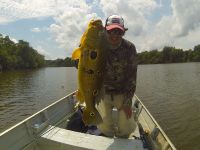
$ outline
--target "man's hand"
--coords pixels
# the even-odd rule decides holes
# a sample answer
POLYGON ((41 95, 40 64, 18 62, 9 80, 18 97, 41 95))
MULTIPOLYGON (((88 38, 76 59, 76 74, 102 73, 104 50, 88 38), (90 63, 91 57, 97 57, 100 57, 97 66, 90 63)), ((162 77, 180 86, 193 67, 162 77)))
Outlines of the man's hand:
POLYGON ((129 119, 130 119, 132 115, 132 107, 130 106, 124 105, 119 109, 120 111, 123 110, 128 120, 129 119))

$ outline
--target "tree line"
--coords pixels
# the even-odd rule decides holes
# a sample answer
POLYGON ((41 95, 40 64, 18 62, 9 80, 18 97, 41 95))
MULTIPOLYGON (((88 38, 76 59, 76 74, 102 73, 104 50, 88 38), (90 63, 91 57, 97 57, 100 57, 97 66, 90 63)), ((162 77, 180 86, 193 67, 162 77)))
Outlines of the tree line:
POLYGON ((28 42, 21 40, 18 41, 18 43, 15 43, 11 40, 10 40, 9 36, 2 37, 4 36, 1 33, 0 35, 0 71, 5 70, 24 69, 30 69, 42 67, 46 64, 45 63, 44 56, 40 54, 34 49, 31 47, 30 46, 28 42))
POLYGON ((46 66, 51 67, 71 67, 75 66, 75 62, 69 57, 64 58, 66 59, 62 59, 50 60, 46 60, 46 66))
MULTIPOLYGON (((0 71, 4 70, 17 69, 31 69, 43 67, 47 66, 48 67, 71 67, 75 66, 75 62, 69 57, 67 57, 64 59, 49 60, 45 60, 43 55, 39 54, 36 50, 31 47, 30 46, 28 42, 21 40, 18 41, 18 43, 14 43, 8 36, 3 37, 2 33, 1 35, 0 33, 0 71)), ((196 45, 193 49, 186 50, 175 48, 176 47, 165 46, 162 50, 158 51, 157 49, 149 51, 145 51, 140 53, 138 53, 138 60, 139 64, 150 64, 171 63, 192 62, 200 62, 200 45, 196 45)))
POLYGON ((179 49, 174 47, 166 46, 160 51, 156 50, 146 51, 139 53, 138 54, 138 58, 139 64, 152 64, 169 63, 173 63, 190 62, 200 62, 200 45, 195 45, 192 51, 192 49, 187 50, 179 49))
POLYGON ((2 33, 1 35, 0 33, 0 71, 5 70, 25 69, 33 69, 43 67, 70 67, 74 66, 74 61, 72 61, 70 57, 66 57, 65 59, 47 60, 45 60, 43 55, 39 54, 36 50, 31 47, 30 46, 28 42, 21 40, 18 41, 18 43, 14 43, 8 36, 3 37, 2 33))

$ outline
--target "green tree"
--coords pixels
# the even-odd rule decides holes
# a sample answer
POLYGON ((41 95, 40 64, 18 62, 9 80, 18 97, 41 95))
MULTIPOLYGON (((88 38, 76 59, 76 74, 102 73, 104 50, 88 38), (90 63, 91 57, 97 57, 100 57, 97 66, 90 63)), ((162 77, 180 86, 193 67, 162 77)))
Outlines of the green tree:
POLYGON ((36 50, 29 46, 29 43, 20 39, 18 43, 15 43, 11 40, 10 40, 9 36, 7 36, 3 37, 1 33, 0 35, 0 65, 3 70, 16 69, 21 69, 26 68, 28 69, 40 67, 44 66, 45 61, 44 60, 44 56, 38 53, 36 50))
POLYGON ((74 66, 75 65, 74 62, 70 57, 66 57, 64 60, 65 62, 65 66, 70 67, 74 66))
POLYGON ((165 63, 170 63, 171 62, 172 50, 175 48, 173 47, 166 46, 163 48, 162 55, 162 62, 165 63))
POLYGON ((194 50, 193 61, 198 62, 200 62, 200 45, 196 45, 194 48, 194 50))
POLYGON ((193 59, 193 52, 190 48, 189 50, 185 51, 183 57, 183 62, 191 62, 193 59))

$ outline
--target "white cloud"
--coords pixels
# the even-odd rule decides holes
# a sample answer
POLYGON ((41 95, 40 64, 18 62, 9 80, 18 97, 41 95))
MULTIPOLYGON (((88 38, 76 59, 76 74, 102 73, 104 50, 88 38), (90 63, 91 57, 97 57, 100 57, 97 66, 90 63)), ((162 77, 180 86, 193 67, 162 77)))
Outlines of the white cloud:
POLYGON ((188 49, 193 49, 194 47, 195 46, 200 44, 200 36, 199 38, 200 32, 200 25, 199 27, 194 29, 194 30, 188 32, 187 36, 185 36, 179 37, 175 39, 175 44, 174 44, 177 48, 188 49))
MULTIPOLYGON (((173 46, 178 46, 184 49, 191 48, 200 41, 198 34, 200 31, 200 16, 199 18, 200 10, 200 0, 171 0, 171 5, 167 11, 173 11, 167 13, 162 10, 166 7, 164 2, 164 0, 113 0, 108 1, 106 0, 97 0, 89 4, 82 0, 67 1, 65 0, 24 0, 0 0, 0 24, 12 21, 29 18, 41 18, 51 16, 54 18, 55 22, 49 26, 48 31, 52 34, 52 38, 63 48, 67 50, 67 56, 71 55, 73 49, 79 45, 80 38, 90 19, 97 17, 99 13, 104 22, 106 17, 113 14, 120 14, 125 19, 125 26, 129 28, 125 37, 130 41, 134 42, 139 52, 144 50, 159 49, 166 45, 173 46), (151 15, 157 15, 158 19, 154 23, 151 19, 151 15), (98 11, 94 11, 96 7, 98 11)), ((43 31, 43 29, 35 28, 31 31, 43 31)))
POLYGON ((41 32, 41 29, 36 27, 31 29, 32 32, 37 32, 35 33, 40 32, 41 32))
POLYGON ((157 48, 159 49, 164 47, 165 46, 173 46, 185 49, 193 48, 195 45, 199 44, 200 38, 200 37, 195 34, 200 32, 199 24, 200 26, 200 16, 197 14, 200 14, 200 10, 198 9, 200 6, 200 1, 190 0, 192 1, 182 0, 183 1, 176 0, 172 0, 171 7, 172 5, 172 14, 169 16, 163 16, 158 23, 152 25, 155 25, 153 26, 149 26, 149 32, 148 32, 143 36, 139 37, 138 42, 140 43, 139 48, 143 49, 149 50, 157 48), (143 38, 145 42, 141 43, 143 38))
MULTIPOLYGON (((18 43, 18 40, 13 37, 9 36, 9 39, 15 43, 18 43)), ((2 35, 4 38, 9 35, 2 34, 2 35)))
POLYGON ((18 43, 18 40, 12 37, 9 37, 11 41, 15 42, 13 43, 18 43))
POLYGON ((45 56, 45 59, 55 59, 55 55, 54 57, 50 52, 49 54, 48 50, 46 50, 40 45, 39 45, 35 48, 38 52, 39 53, 45 56))
POLYGON ((178 0, 172 0, 172 5, 171 5, 173 9, 173 14, 172 18, 174 19, 174 23, 173 27, 174 31, 176 31, 175 35, 179 36, 183 36, 188 34, 188 32, 194 29, 200 25, 200 15, 199 17, 200 11, 200 1, 198 0, 178 0))
POLYGON ((11 21, 7 18, 2 16, 0 16, 0 24, 5 24, 9 22, 11 21))
MULTIPOLYGON (((10 22, 15 21, 21 19, 34 18, 50 16, 55 14, 56 13, 55 8, 55 1, 53 0, 42 0, 44 1, 38 0, 31 0, 33 1, 27 0, 14 0, 16 1, 10 0, 1 0, 0 3, 0 9, 1 11, 0 18, 2 18, 0 21, 3 20, 7 22, 10 22)), ((1 21, 0 23, 2 23, 1 21)))
MULTIPOLYGON (((57 43, 59 43, 60 47, 64 48, 68 50, 68 55, 71 55, 72 49, 74 49, 78 45, 80 37, 86 27, 86 25, 90 19, 96 17, 96 13, 92 13, 91 11, 91 7, 83 0, 75 0, 71 1, 61 0, 31 0, 33 1, 25 0, 18 0, 13 2, 12 0, 3 0, 5 1, 0 1, 1 17, 0 21, 2 20, 0 23, 6 22, 10 21, 10 22, 22 19, 33 18, 39 18, 51 16, 54 18, 55 22, 54 24, 50 25, 49 29, 47 30, 51 32, 53 37, 57 43), (4 18, 10 18, 4 21, 3 20, 4 18)), ((34 28, 30 30, 33 32, 38 32, 42 30, 38 28, 34 28)))
POLYGON ((153 0, 125 0, 127 1, 121 0, 113 0, 109 1, 105 0, 101 0, 100 4, 101 4, 103 11, 107 17, 113 14, 117 14, 122 15, 125 21, 125 25, 129 28, 129 33, 136 36, 140 35, 145 29, 146 31, 146 27, 148 23, 148 20, 145 19, 145 15, 148 15, 153 10, 160 6, 153 0))
MULTIPOLYGON (((139 52, 143 50, 148 50, 154 48, 160 47, 160 45, 157 41, 157 37, 161 35, 160 34, 159 31, 157 31, 155 23, 154 23, 150 20, 148 18, 153 12, 163 7, 162 2, 162 1, 156 2, 158 1, 152 0, 129 0, 125 1, 121 0, 110 0, 112 1, 101 0, 100 4, 101 4, 103 11, 107 17, 108 16, 114 14, 118 14, 122 16, 124 18, 125 22, 125 26, 129 28, 125 36, 130 41, 134 42, 139 52), (157 33, 159 34, 154 34, 157 33)), ((165 39, 165 36, 163 35, 162 39, 165 39)), ((164 43, 162 42, 161 46, 164 43)), ((158 39, 160 40, 160 36, 158 39)))
POLYGON ((86 5, 82 8, 74 8, 72 7, 58 15, 59 16, 55 16, 56 23, 51 25, 49 29, 51 33, 53 33, 56 43, 57 41, 60 45, 60 47, 65 48, 67 51, 67 55, 70 56, 74 48, 78 47, 80 38, 86 28, 87 23, 88 23, 91 18, 95 18, 98 16, 94 13, 90 14, 89 11, 90 11, 90 7, 87 7, 86 5))
POLYGON ((84 9, 88 7, 84 0, 75 0, 71 1, 61 0, 30 0, 14 0, 16 1, 10 0, 1 0, 0 3, 0 24, 2 23, 15 21, 20 19, 35 18, 39 18, 51 16, 55 16, 63 12, 63 11, 67 11, 70 8, 79 8, 84 9))

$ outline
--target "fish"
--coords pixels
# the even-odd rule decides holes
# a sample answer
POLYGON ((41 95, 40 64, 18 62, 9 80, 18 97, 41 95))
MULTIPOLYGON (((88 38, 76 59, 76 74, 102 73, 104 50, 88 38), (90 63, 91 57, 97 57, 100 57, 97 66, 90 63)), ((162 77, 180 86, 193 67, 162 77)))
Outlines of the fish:
POLYGON ((102 119, 100 115, 95 106, 95 103, 100 96, 101 90, 103 83, 105 70, 106 58, 107 58, 106 51, 106 41, 104 37, 104 32, 105 32, 102 21, 99 19, 95 20, 90 21, 86 30, 83 34, 81 38, 79 48, 75 49, 72 55, 72 59, 75 60, 79 59, 78 68, 78 90, 76 96, 80 103, 85 103, 85 107, 83 111, 83 122, 87 125, 96 125, 100 123, 102 123, 102 119))

